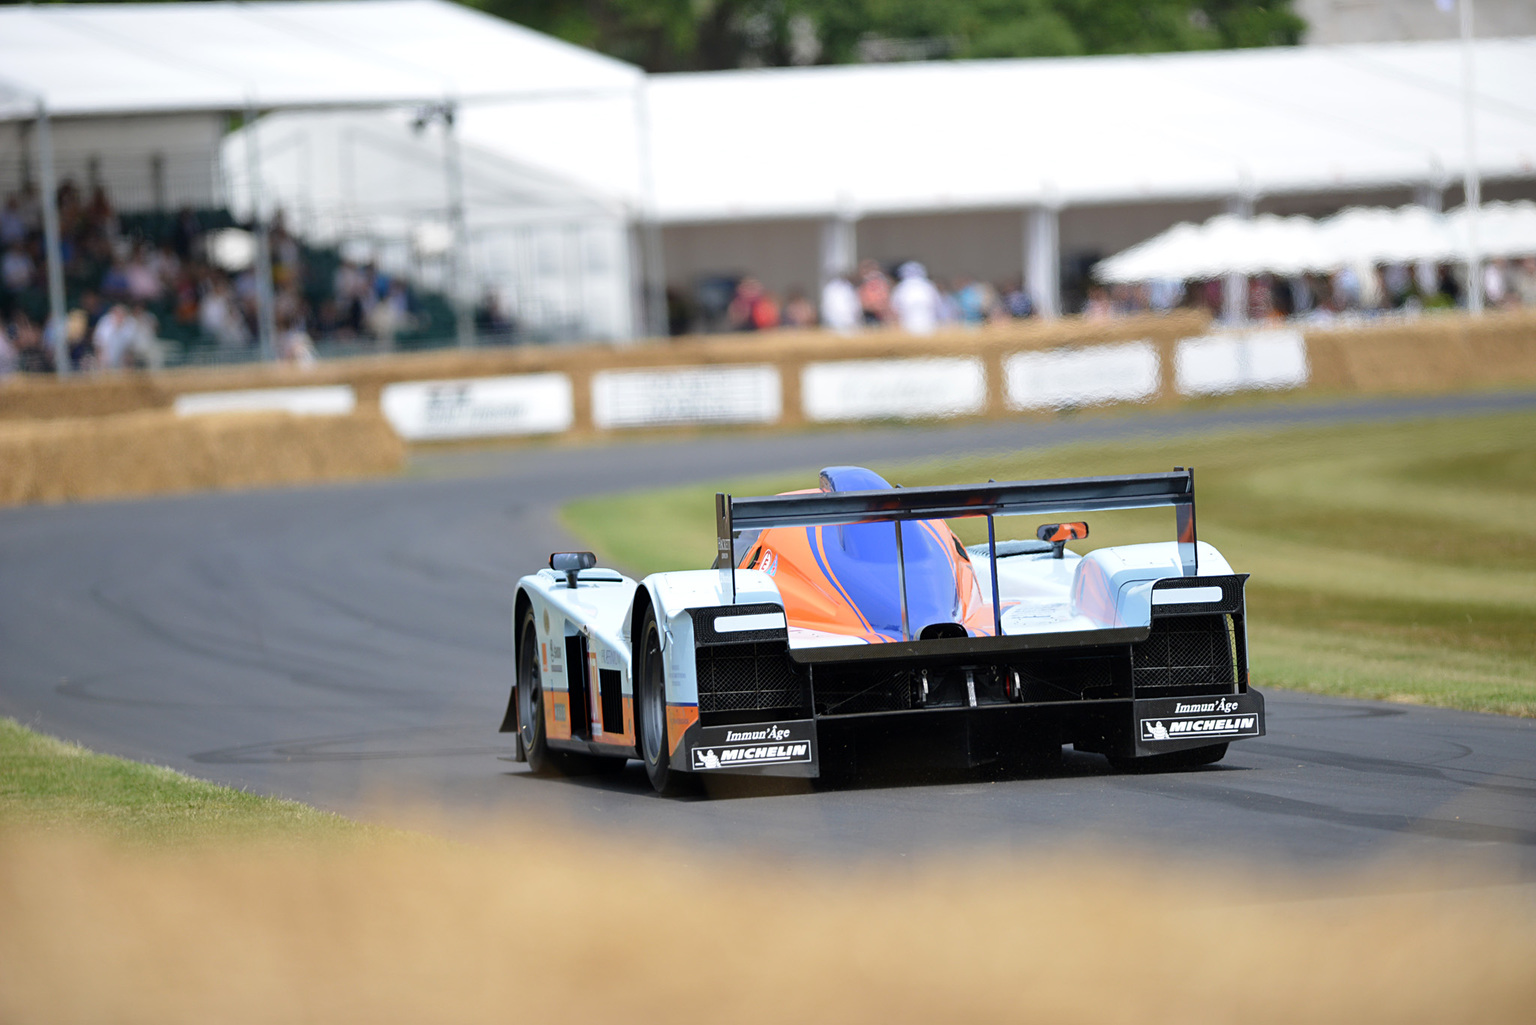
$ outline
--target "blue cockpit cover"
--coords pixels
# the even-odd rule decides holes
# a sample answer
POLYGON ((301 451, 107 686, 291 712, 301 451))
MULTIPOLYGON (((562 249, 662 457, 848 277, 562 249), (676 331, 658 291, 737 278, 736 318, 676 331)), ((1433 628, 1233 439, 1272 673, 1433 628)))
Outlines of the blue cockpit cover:
MULTIPOLYGON (((893 640, 901 640, 901 622, 896 545, 896 522, 871 522, 807 528, 812 551, 826 554, 822 569, 875 630, 893 640), (818 546, 815 533, 821 532, 822 543, 818 546)), ((960 617, 960 603, 954 569, 945 548, 951 533, 942 521, 907 521, 900 523, 905 573, 909 633, 915 639, 924 627, 934 623, 956 623, 960 617)), ((828 467, 819 474, 823 491, 887 490, 891 486, 875 472, 861 467, 828 467)))

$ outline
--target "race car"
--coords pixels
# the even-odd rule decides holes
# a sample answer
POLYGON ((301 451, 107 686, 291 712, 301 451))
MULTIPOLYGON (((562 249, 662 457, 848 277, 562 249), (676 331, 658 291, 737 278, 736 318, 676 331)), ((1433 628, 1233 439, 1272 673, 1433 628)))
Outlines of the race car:
POLYGON ((512 615, 515 678, 500 730, 515 733, 515 756, 537 772, 613 768, 639 758, 655 790, 669 795, 712 773, 814 777, 893 757, 915 766, 1030 768, 1060 757, 1063 745, 1104 755, 1119 769, 1160 770, 1206 765, 1223 758, 1230 741, 1264 735, 1264 698, 1248 685, 1244 591, 1247 574, 1236 574, 1217 550, 1196 538, 1193 471, 933 487, 895 488, 867 468, 844 466, 823 469, 816 489, 764 497, 716 495, 717 557, 712 568, 657 573, 638 581, 597 565, 592 552, 554 552, 545 568, 518 581, 512 615), (1032 539, 997 540, 997 519, 1172 506, 1176 540, 1099 548, 1080 555, 1066 546, 1090 536, 1087 521, 1037 523, 1032 539), (964 547, 946 521, 985 516, 988 543, 964 547))

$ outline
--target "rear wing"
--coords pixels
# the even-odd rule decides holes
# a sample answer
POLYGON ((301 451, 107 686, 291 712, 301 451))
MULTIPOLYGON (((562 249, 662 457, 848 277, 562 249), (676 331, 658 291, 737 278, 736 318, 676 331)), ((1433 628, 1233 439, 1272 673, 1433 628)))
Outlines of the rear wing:
MULTIPOLYGON (((928 487, 738 498, 722 493, 716 494, 717 552, 715 567, 722 573, 722 585, 735 601, 735 536, 738 531, 848 523, 986 517, 994 612, 999 619, 994 522, 996 516, 1165 507, 1175 508, 1177 537, 1184 576, 1197 576, 1195 505, 1193 467, 1161 473, 928 487)), ((903 615, 905 621, 905 586, 900 529, 895 529, 903 615)))

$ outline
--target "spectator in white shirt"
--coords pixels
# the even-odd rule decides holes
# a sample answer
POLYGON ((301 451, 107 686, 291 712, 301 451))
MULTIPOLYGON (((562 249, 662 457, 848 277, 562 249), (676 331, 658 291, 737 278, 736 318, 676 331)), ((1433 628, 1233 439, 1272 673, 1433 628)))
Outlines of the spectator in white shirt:
POLYGON ((821 298, 821 321, 824 326, 840 333, 852 333, 858 329, 863 319, 861 304, 856 289, 850 280, 844 275, 837 275, 830 278, 823 287, 821 298))
POLYGON ((98 366, 105 369, 122 368, 125 355, 135 343, 141 328, 126 305, 120 303, 115 305, 99 320, 92 337, 98 366))
POLYGON ((906 331, 915 334, 931 334, 937 326, 941 301, 941 297, 937 289, 929 279, 923 264, 910 260, 897 270, 900 280, 891 295, 891 306, 901 327, 906 331))

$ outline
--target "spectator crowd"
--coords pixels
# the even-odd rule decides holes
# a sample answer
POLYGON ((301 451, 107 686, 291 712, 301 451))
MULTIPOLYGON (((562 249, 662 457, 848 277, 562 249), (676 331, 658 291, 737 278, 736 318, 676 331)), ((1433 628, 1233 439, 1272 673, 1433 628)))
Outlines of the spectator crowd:
MULTIPOLYGON (((1466 275, 1461 266, 1384 264, 1368 268, 1343 267, 1330 275, 1315 274, 1288 278, 1265 274, 1248 278, 1246 316, 1249 321, 1294 320, 1317 323, 1342 318, 1363 318, 1466 306, 1466 275)), ((1202 280, 1188 283, 1168 282, 1090 288, 1082 313, 1090 319, 1102 319, 1181 306, 1204 308, 1219 318, 1223 313, 1223 280, 1202 280)), ((1536 307, 1536 256, 1516 260, 1492 259, 1483 263, 1482 283, 1486 309, 1536 307)))
MULTIPOLYGON (((230 254, 225 243, 234 223, 226 211, 182 209, 176 214, 119 215, 105 189, 96 185, 88 195, 66 178, 57 193, 68 314, 62 327, 64 353, 72 370, 160 367, 173 354, 202 350, 221 360, 254 356, 257 334, 257 283, 250 252, 230 254)), ((854 273, 831 277, 814 298, 800 287, 779 297, 754 276, 712 279, 693 296, 667 292, 671 333, 823 328, 845 333, 888 326, 923 335, 947 326, 973 326, 1032 317, 1036 309, 1021 279, 999 284, 965 277, 935 280, 917 260, 887 265, 865 258, 854 273)), ((315 360, 315 339, 390 348, 399 336, 433 324, 446 336, 453 315, 439 295, 417 294, 403 278, 301 243, 276 215, 270 229, 277 356, 302 364, 315 360)), ((1290 278, 1261 275, 1248 280, 1246 316, 1252 322, 1294 319, 1311 322, 1465 306, 1465 274, 1459 267, 1395 264, 1290 278)), ((35 186, 6 195, 0 209, 0 373, 54 371, 57 340, 44 337, 48 306, 42 209, 35 186)), ((1067 309, 1093 321, 1189 306, 1223 315, 1222 280, 1100 286, 1087 277, 1067 283, 1067 309)), ((1536 257, 1488 260, 1482 270, 1487 307, 1536 307, 1536 257)), ((476 312, 476 328, 484 336, 512 341, 516 326, 491 299, 476 312)))
MULTIPOLYGON (((823 327, 842 332, 889 326, 920 334, 948 326, 971 326, 1033 317, 1035 305, 1020 280, 1001 285, 964 277, 934 280, 921 262, 904 261, 888 267, 866 258, 854 274, 835 276, 826 282, 815 304, 801 288, 789 289, 783 301, 752 275, 736 279, 727 306, 712 310, 706 294, 691 301, 675 292, 669 294, 672 333, 823 327)), ((1370 268, 1368 273, 1347 266, 1332 274, 1284 278, 1262 274, 1248 280, 1246 317, 1253 322, 1293 319, 1310 323, 1465 306, 1465 275, 1459 266, 1413 266, 1398 264, 1370 268)), ((1099 320, 1184 308, 1204 309, 1219 319, 1224 313, 1223 279, 1105 286, 1088 282, 1072 302, 1073 289, 1066 289, 1068 312, 1099 320)), ((1483 265, 1483 288, 1487 308, 1536 307, 1536 256, 1517 260, 1493 259, 1483 265)))
MULTIPOLYGON (((63 329, 66 356, 73 371, 161 366, 170 353, 201 350, 223 360, 254 356, 257 339, 257 284, 251 253, 222 253, 220 234, 235 226, 227 211, 184 208, 174 215, 119 215, 105 189, 97 185, 87 195, 67 178, 56 193, 68 313, 63 329)), ((420 328, 427 319, 410 284, 370 263, 344 261, 330 251, 307 248, 288 231, 279 212, 270 228, 277 355, 300 364, 314 361, 314 338, 333 341, 357 340, 387 348, 400 333, 420 328)), ((42 208, 35 185, 7 195, 0 207, 0 376, 13 371, 55 371, 55 339, 45 338, 48 298, 42 208)))
POLYGON ((674 291, 669 294, 670 322, 674 335, 694 331, 750 331, 823 327, 846 333, 866 328, 893 327, 916 333, 929 333, 944 325, 978 325, 993 321, 1018 319, 1033 316, 1033 305, 1020 279, 1006 286, 968 278, 936 283, 920 261, 902 261, 889 268, 866 258, 855 273, 831 277, 821 289, 818 304, 801 288, 791 288, 782 300, 750 275, 735 281, 728 303, 714 310, 707 292, 692 300, 674 291))

